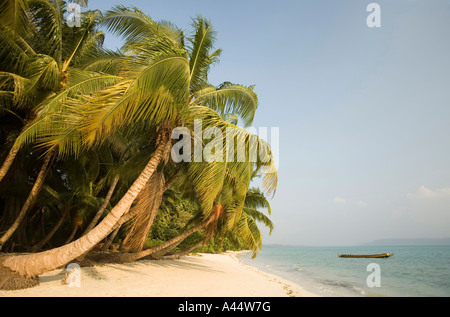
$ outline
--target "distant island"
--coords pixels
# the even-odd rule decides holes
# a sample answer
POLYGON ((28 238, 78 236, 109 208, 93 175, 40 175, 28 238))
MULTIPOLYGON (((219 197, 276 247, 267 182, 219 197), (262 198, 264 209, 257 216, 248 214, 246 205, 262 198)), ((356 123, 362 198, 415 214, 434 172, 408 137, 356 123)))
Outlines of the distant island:
POLYGON ((398 238, 386 239, 380 239, 367 243, 361 245, 365 246, 437 246, 450 245, 450 237, 446 238, 427 238, 405 239, 398 238))

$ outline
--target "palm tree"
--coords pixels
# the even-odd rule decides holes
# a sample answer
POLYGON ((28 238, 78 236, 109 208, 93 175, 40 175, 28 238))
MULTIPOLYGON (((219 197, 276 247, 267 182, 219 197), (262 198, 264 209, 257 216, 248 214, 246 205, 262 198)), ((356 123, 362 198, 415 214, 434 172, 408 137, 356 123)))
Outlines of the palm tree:
MULTIPOLYGON (((60 103, 70 96, 80 93, 88 93, 117 81, 119 76, 104 73, 98 70, 99 61, 109 54, 102 52, 103 33, 96 30, 95 26, 98 22, 99 12, 88 12, 84 14, 86 24, 76 31, 62 24, 63 8, 58 1, 29 1, 30 6, 27 11, 29 17, 28 24, 34 24, 29 32, 27 41, 21 37, 21 42, 27 51, 33 47, 32 55, 17 59, 14 71, 24 70, 24 77, 11 73, 3 73, 4 79, 13 78, 15 95, 19 100, 12 103, 25 107, 23 103, 29 104, 30 110, 29 118, 8 154, 0 170, 0 180, 6 173, 20 148, 24 144, 32 142, 36 136, 37 127, 48 129, 49 121, 54 129, 58 122, 51 117, 58 116, 60 103), (26 92, 21 96, 15 92, 22 83, 26 92), (32 98, 33 94, 40 96, 32 98), (36 93, 43 90, 45 93, 36 93)), ((0 248, 11 237, 34 202, 43 185, 45 176, 50 162, 56 153, 55 147, 45 155, 41 170, 25 203, 20 213, 13 224, 0 239, 0 248)), ((18 41, 15 37, 3 39, 11 45, 18 41)), ((8 29, 7 24, 1 27, 8 29)), ((21 55, 26 55, 24 50, 21 55)))
MULTIPOLYGON (((221 190, 214 200, 212 207, 207 217, 201 207, 196 216, 193 217, 186 228, 180 234, 157 246, 131 253, 122 254, 119 259, 124 262, 133 261, 150 255, 153 257, 158 258, 168 253, 180 244, 189 236, 195 232, 205 230, 205 235, 202 240, 205 244, 215 235, 223 237, 227 235, 231 237, 236 241, 241 239, 253 252, 254 257, 262 245, 262 238, 259 230, 256 224, 256 221, 264 223, 272 232, 273 224, 269 218, 255 208, 266 208, 270 214, 270 204, 260 189, 254 188, 247 190, 251 179, 257 176, 257 172, 260 167, 258 163, 256 167, 250 162, 232 162, 230 163, 225 163, 226 171, 224 178, 219 178, 224 184, 215 183, 221 190)), ((189 173, 189 165, 186 173, 180 176, 180 182, 179 187, 184 189, 193 187, 195 180, 189 173)))
MULTIPOLYGON (((168 114, 175 112, 175 116, 168 118, 160 118, 168 120, 172 118, 175 124, 187 120, 186 113, 197 115, 197 107, 208 107, 217 111, 224 116, 230 113, 241 116, 247 126, 251 124, 257 107, 257 99, 252 87, 246 87, 225 83, 216 88, 208 83, 208 70, 211 65, 218 60, 221 50, 212 51, 215 33, 210 23, 201 17, 197 17, 193 24, 194 34, 192 38, 188 39, 190 45, 187 50, 187 56, 189 67, 189 98, 180 104, 168 114)), ((160 39, 161 34, 154 35, 155 29, 165 36, 169 35, 169 40, 159 52, 167 50, 169 55, 168 59, 161 62, 168 63, 174 51, 182 49, 182 45, 185 41, 181 32, 169 24, 158 25, 137 9, 130 10, 120 6, 106 14, 105 23, 111 30, 125 35, 126 39, 125 51, 130 51, 141 60, 145 61, 155 59, 159 62, 160 55, 154 52, 158 52, 151 43, 160 39)), ((150 197, 146 197, 149 206, 149 199, 156 202, 151 212, 153 216, 144 221, 136 221, 132 231, 126 238, 125 245, 131 240, 140 242, 136 246, 130 245, 125 250, 141 251, 151 225, 151 220, 158 208, 164 191, 161 190, 150 197)), ((146 208, 141 208, 141 219, 146 219, 150 216, 146 208)), ((160 114, 152 111, 149 116, 157 116, 160 114)), ((100 120, 104 122, 108 118, 103 116, 100 120)), ((139 108, 139 114, 145 116, 139 108)), ((217 169, 214 173, 222 173, 217 169)), ((179 57, 186 59, 185 55, 179 57)))
MULTIPOLYGON (((251 124, 257 105, 257 99, 252 87, 247 88, 242 86, 225 83, 218 87, 214 87, 207 83, 207 71, 210 65, 217 60, 220 50, 210 53, 214 40, 214 32, 209 22, 198 17, 194 24, 195 33, 191 41, 191 47, 188 51, 189 61, 189 88, 190 94, 189 98, 182 106, 175 117, 176 122, 184 122, 192 131, 193 120, 203 117, 206 123, 204 128, 208 128, 208 120, 213 119, 209 124, 217 127, 218 123, 222 124, 221 128, 225 131, 227 127, 234 127, 222 120, 213 110, 215 110, 224 117, 232 112, 240 115, 247 126, 251 124)), ((120 6, 106 15, 106 22, 113 30, 126 33, 126 49, 131 51, 141 59, 148 60, 161 57, 152 55, 156 50, 148 44, 153 33, 154 22, 137 9, 131 11, 120 6)), ((212 206, 211 201, 221 188, 220 184, 226 164, 212 164, 205 168, 204 164, 191 164, 189 173, 196 180, 200 195, 203 195, 205 215, 208 216, 212 206)), ((140 251, 143 247, 143 243, 148 235, 150 225, 155 213, 154 206, 150 214, 147 208, 140 208, 142 221, 135 221, 135 225, 127 237, 125 243, 129 240, 140 241, 136 247, 130 246, 124 250, 140 251)), ((179 44, 180 32, 164 26, 157 25, 164 33, 171 35, 172 39, 165 49, 174 43, 179 44)), ((147 204, 151 201, 159 201, 164 191, 159 191, 156 196, 146 196, 147 204)), ((269 177, 267 182, 269 190, 275 186, 277 182, 269 177)), ((102 116, 99 121, 111 120, 106 116, 102 116)), ((148 116, 156 116, 159 114, 151 111, 148 116)), ((107 127, 100 133, 108 133, 107 127)), ((145 116, 139 108, 139 114, 145 116)), ((242 190, 246 190, 248 186, 243 186, 242 190)), ((108 116, 113 112, 108 110, 108 116)), ((132 113, 136 110, 127 110, 132 113)), ((103 115, 101 111, 97 115, 103 115)), ((117 108, 112 109, 118 112, 117 108)), ((244 135, 244 131, 239 131, 244 135)))
MULTIPOLYGON (((227 127, 237 127, 223 120, 219 114, 232 112, 242 117, 245 124, 250 124, 257 106, 257 99, 252 87, 227 84, 216 87, 207 84, 207 68, 217 59, 218 51, 210 53, 214 33, 209 23, 201 18, 197 18, 196 31, 190 50, 185 49, 183 33, 168 23, 157 23, 137 9, 129 10, 120 6, 106 14, 105 23, 118 32, 125 35, 125 64, 127 68, 122 74, 124 80, 82 98, 68 98, 63 103, 74 120, 61 122, 61 129, 55 128, 47 132, 43 143, 50 150, 57 148, 61 151, 76 152, 95 145, 116 131, 118 127, 143 123, 156 130, 157 147, 145 168, 127 192, 110 212, 97 226, 84 236, 64 246, 51 250, 35 254, 9 257, 3 261, 3 265, 22 275, 35 276, 65 264, 88 251, 110 233, 129 211, 133 202, 152 176, 160 162, 165 162, 169 157, 171 144, 170 135, 172 129, 183 122, 193 131, 194 119, 203 118, 205 128, 213 126, 225 131, 227 127), (69 146, 74 140, 67 140, 68 131, 79 134, 82 147, 78 144, 69 146), (76 104, 78 111, 73 110, 76 104)), ((227 164, 218 163, 210 164, 196 164, 192 163, 187 165, 189 175, 200 198, 204 219, 185 232, 206 227, 219 213, 213 211, 221 208, 213 202, 221 191, 227 164)), ((240 182, 239 192, 240 197, 244 197, 250 181, 248 177, 240 182)), ((273 191, 277 178, 271 175, 266 178, 268 191, 273 191)), ((249 133, 242 129, 238 129, 245 143, 249 145, 249 133)), ((244 164, 235 164, 235 172, 241 172, 249 168, 244 164)), ((158 248, 163 248, 168 245, 162 245, 158 248)), ((174 243, 169 240, 166 244, 174 243)))
POLYGON ((169 133, 166 132, 159 141, 157 149, 145 168, 127 192, 118 203, 98 225, 88 233, 80 238, 70 243, 58 248, 34 254, 13 256, 7 257, 2 264, 20 275, 33 277, 41 274, 46 271, 51 270, 66 264, 70 261, 90 250, 94 246, 96 245, 109 234, 114 226, 125 212, 128 211, 136 197, 151 177, 160 161, 162 156, 166 154, 170 150, 169 133))
MULTIPOLYGON (((89 11, 83 13, 83 24, 77 28, 70 28, 62 22, 65 2, 57 0, 11 0, 4 2, 0 9, 0 62, 0 109, 12 114, 16 111, 25 111, 22 132, 22 140, 14 142, 0 170, 0 182, 5 175, 21 146, 35 135, 36 126, 67 98, 74 95, 89 93, 96 89, 100 89, 117 81, 120 77, 114 76, 114 65, 111 61, 117 58, 117 54, 103 50, 102 45, 105 35, 95 27, 102 16, 99 11, 89 11)), ((76 2, 87 3, 81 0, 76 2)))

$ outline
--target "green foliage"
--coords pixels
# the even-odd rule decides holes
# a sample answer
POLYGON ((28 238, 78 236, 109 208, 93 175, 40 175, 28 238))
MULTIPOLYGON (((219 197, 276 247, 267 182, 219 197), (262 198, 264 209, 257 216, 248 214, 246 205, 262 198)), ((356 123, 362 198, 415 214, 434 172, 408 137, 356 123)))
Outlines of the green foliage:
MULTIPOLYGON (((258 99, 254 88, 226 82, 216 87, 208 82, 210 66, 218 62, 222 50, 214 48, 216 33, 210 21, 199 15, 192 20, 192 32, 186 34, 168 21, 156 22, 138 8, 117 5, 103 14, 98 11, 83 11, 82 25, 74 29, 62 22, 67 3, 60 0, 7 0, 0 4, 0 139, 0 160, 4 161, 13 146, 21 148, 4 179, 0 180, 0 232, 8 228, 25 200, 40 168, 44 155, 54 150, 56 154, 47 171, 44 185, 18 232, 9 242, 9 250, 20 248, 27 251, 61 223, 45 248, 58 246, 81 234, 104 202, 113 179, 120 177, 117 186, 105 208, 104 215, 117 203, 139 174, 155 150, 161 132, 182 124, 193 132, 195 119, 203 119, 203 129, 214 127, 225 133, 227 128, 235 128, 237 141, 249 152, 254 145, 251 133, 236 124, 241 122, 245 128, 251 125, 258 107, 258 99), (125 44, 118 53, 102 48, 105 37, 102 28, 122 37, 125 44)), ((159 210, 146 240, 145 248, 160 245, 206 219, 210 219, 206 227, 191 234, 171 251, 183 251, 203 241, 205 246, 196 249, 210 252, 249 249, 256 254, 263 243, 257 222, 273 230, 273 223, 260 209, 271 211, 266 195, 274 194, 277 183, 276 171, 263 175, 263 191, 249 187, 253 177, 273 165, 273 161, 243 162, 195 162, 175 164, 165 157, 157 170, 167 179, 175 175, 176 183, 164 192, 159 210)), ((121 241, 126 234, 127 226, 123 226, 116 240, 121 241)), ((86 1, 80 0, 80 4, 86 6, 86 1)))

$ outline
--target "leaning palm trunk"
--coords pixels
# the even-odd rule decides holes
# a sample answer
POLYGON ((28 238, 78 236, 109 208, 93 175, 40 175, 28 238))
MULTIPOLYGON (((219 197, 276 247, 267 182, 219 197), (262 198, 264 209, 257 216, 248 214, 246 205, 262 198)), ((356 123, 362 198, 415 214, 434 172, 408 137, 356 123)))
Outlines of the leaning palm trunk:
POLYGON ((120 226, 117 226, 117 227, 108 237, 105 241, 104 244, 101 249, 103 251, 107 251, 111 245, 118 233, 120 229, 120 226))
POLYGON ((76 223, 76 224, 73 225, 72 231, 71 233, 64 243, 65 244, 70 243, 73 239, 75 236, 76 232, 77 232, 80 225, 76 223))
POLYGON ((40 250, 53 236, 57 231, 59 228, 63 223, 65 219, 68 215, 71 207, 71 203, 69 205, 65 207, 64 211, 57 222, 44 238, 39 242, 33 246, 31 250, 32 252, 36 252, 40 250))
MULTIPOLYGON (((201 240, 195 244, 190 247, 186 249, 173 254, 172 256, 176 257, 180 257, 188 254, 198 247, 202 246, 200 245, 205 245, 208 241, 210 239, 206 238, 203 238, 205 239, 201 240)), ((162 256, 166 255, 164 254, 160 255, 162 256)))
POLYGON ((170 141, 168 133, 163 133, 158 141, 158 146, 154 154, 142 172, 118 203, 98 225, 88 233, 80 238, 64 246, 50 250, 34 254, 22 255, 7 257, 2 264, 13 271, 18 273, 23 276, 34 277, 39 275, 46 271, 52 270, 62 266, 90 250, 108 235, 117 222, 125 212, 127 212, 139 193, 151 177, 164 154, 170 150, 170 141))
POLYGON ((190 235, 195 232, 205 228, 211 223, 211 219, 207 219, 200 222, 195 225, 190 229, 175 237, 165 242, 160 245, 135 253, 128 253, 120 255, 120 261, 125 262, 130 262, 135 261, 142 258, 164 250, 168 248, 172 249, 190 235))
POLYGON ((49 151, 46 155, 42 166, 34 184, 27 199, 22 207, 20 212, 13 224, 11 226, 0 239, 0 250, 5 243, 13 234, 19 226, 24 218, 29 209, 33 206, 40 191, 44 183, 44 180, 47 173, 48 167, 53 156, 53 151, 49 151))
POLYGON ((129 221, 136 215, 138 210, 137 209, 133 209, 130 211, 128 211, 124 213, 124 214, 117 222, 113 227, 108 234, 109 235, 101 249, 103 251, 107 251, 118 233, 120 229, 123 224, 129 221))
POLYGON ((119 175, 117 175, 114 179, 112 184, 107 194, 103 203, 92 220, 88 226, 85 230, 83 234, 84 235, 86 234, 96 226, 98 222, 104 211, 108 205, 114 191, 119 180, 119 175))
POLYGON ((200 230, 206 229, 206 234, 204 240, 207 241, 212 237, 217 227, 217 223, 218 219, 224 216, 224 211, 222 205, 218 204, 213 207, 211 214, 208 219, 202 221, 193 226, 191 229, 187 230, 179 235, 155 247, 151 248, 135 253, 130 253, 124 254, 119 258, 123 262, 129 262, 134 261, 149 255, 156 255, 156 257, 160 257, 173 249, 178 245, 191 234, 200 230))
MULTIPOLYGON (((184 239, 182 240, 178 240, 173 244, 158 252, 153 253, 152 252, 151 257, 155 259, 159 259, 169 253, 180 244, 184 241, 184 239)), ((204 245, 209 240, 208 237, 206 237, 192 246, 186 249, 173 254, 174 257, 179 257, 185 255, 189 253, 193 250, 201 245, 204 245)))
POLYGON ((13 145, 13 146, 9 152, 2 165, 0 169, 0 183, 4 177, 7 173, 15 158, 20 149, 20 146, 16 145, 13 145))
POLYGON ((101 249, 103 251, 107 251, 118 233, 120 229, 123 224, 129 221, 134 217, 135 217, 138 211, 137 209, 133 209, 130 211, 125 212, 123 216, 116 223, 108 234, 109 235, 101 249))

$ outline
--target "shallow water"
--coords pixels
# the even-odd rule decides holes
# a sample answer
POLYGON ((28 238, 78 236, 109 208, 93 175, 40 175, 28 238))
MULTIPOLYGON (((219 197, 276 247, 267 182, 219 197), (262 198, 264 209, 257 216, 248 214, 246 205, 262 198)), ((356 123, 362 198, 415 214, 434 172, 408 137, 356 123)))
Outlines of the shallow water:
POLYGON ((307 290, 323 296, 331 296, 335 297, 346 296, 433 297, 445 297, 450 296, 450 246, 415 246, 377 247, 373 246, 355 247, 285 247, 265 246, 253 261, 248 253, 239 255, 239 259, 246 264, 252 265, 263 271, 274 274, 302 285, 307 290), (394 253, 393 257, 376 259, 370 258, 338 258, 339 253, 365 254, 372 253, 387 253, 394 253), (371 268, 371 264, 375 264, 375 269, 371 268))

